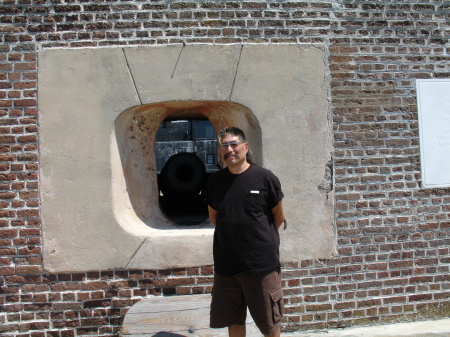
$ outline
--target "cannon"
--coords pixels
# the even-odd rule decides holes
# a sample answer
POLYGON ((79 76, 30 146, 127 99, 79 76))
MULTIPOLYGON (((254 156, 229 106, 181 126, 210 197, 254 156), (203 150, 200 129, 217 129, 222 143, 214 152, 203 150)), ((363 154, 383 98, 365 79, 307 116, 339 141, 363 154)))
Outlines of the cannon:
POLYGON ((170 198, 185 199, 199 196, 204 187, 207 176, 205 166, 201 159, 194 153, 181 152, 174 155, 169 158, 160 173, 158 182, 161 193, 166 197, 170 198))

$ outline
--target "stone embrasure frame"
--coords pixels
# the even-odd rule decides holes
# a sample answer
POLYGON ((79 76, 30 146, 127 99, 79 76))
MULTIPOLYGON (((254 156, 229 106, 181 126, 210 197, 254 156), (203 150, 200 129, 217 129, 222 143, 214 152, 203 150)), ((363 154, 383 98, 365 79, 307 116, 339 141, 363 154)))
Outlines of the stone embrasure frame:
MULTIPOLYGON (((112 183, 114 195, 118 196, 113 207, 117 218, 124 228, 143 222, 147 231, 147 226, 157 229, 176 230, 170 235, 178 235, 181 224, 173 225, 167 217, 161 213, 159 205, 155 153, 155 136, 160 125, 166 118, 179 119, 185 119, 205 117, 211 121, 217 133, 223 128, 230 125, 239 125, 243 130, 252 146, 252 153, 257 163, 261 164, 261 132, 257 119, 251 111, 242 105, 231 102, 221 101, 197 101, 180 101, 164 102, 142 105, 131 108, 120 114, 115 123, 115 137, 118 147, 112 146, 113 150, 117 148, 119 152, 113 154, 113 178, 112 183), (117 164, 116 155, 120 156, 121 167, 117 164), (141 221, 132 220, 136 215, 141 221)), ((200 227, 188 226, 192 230, 200 227)), ((208 227, 212 227, 208 220, 208 227)))
POLYGON ((44 266, 50 272, 67 272, 121 268, 158 269, 207 265, 212 264, 212 228, 173 227, 156 205, 155 185, 156 174, 151 166, 154 134, 157 124, 169 114, 184 116, 198 113, 209 118, 217 130, 229 123, 241 127, 250 135, 250 145, 257 153, 257 161, 280 177, 285 195, 284 200, 289 226, 287 231, 282 231, 282 261, 294 261, 312 258, 328 258, 333 254, 332 182, 328 173, 331 155, 326 54, 323 48, 310 45, 234 45, 221 46, 194 45, 161 47, 64 50, 45 50, 39 54, 39 92, 42 212, 44 224, 44 266), (133 142, 129 133, 130 124, 144 120, 147 129, 133 142), (148 150, 141 148, 147 131, 148 150))

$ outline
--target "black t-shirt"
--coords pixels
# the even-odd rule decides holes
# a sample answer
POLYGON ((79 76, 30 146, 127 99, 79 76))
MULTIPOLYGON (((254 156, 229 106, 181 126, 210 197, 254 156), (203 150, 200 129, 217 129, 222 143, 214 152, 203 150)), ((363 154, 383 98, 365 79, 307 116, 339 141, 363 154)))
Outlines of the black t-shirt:
POLYGON ((217 211, 216 226, 214 234, 214 261, 216 274, 231 275, 247 272, 255 272, 275 269, 280 267, 279 256, 279 248, 280 240, 278 230, 275 224, 271 211, 283 197, 279 180, 271 171, 257 166, 252 165, 240 175, 233 174, 226 168, 215 173, 210 177, 205 190, 207 204, 217 211))

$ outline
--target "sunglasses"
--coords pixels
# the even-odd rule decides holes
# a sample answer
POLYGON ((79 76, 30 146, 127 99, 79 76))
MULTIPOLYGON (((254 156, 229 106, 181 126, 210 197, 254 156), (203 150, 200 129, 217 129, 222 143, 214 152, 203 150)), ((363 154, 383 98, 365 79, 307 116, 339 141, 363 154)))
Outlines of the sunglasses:
POLYGON ((241 144, 244 142, 236 141, 231 141, 233 142, 223 143, 219 144, 219 148, 222 150, 225 150, 229 148, 227 147, 231 147, 233 150, 235 149, 241 144))

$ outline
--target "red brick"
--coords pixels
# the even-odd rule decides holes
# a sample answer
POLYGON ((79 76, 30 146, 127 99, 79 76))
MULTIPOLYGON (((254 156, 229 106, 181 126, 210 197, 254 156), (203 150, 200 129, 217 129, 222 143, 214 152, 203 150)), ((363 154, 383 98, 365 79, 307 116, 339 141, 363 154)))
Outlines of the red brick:
POLYGON ((20 230, 20 236, 22 237, 39 236, 41 234, 41 230, 38 228, 25 228, 20 230))
POLYGON ((12 189, 16 190, 20 190, 25 188, 25 183, 23 182, 13 182, 11 185, 12 189))
POLYGON ((38 198, 39 195, 37 191, 22 191, 24 192, 20 192, 19 195, 21 199, 27 199, 38 198))
POLYGON ((104 290, 108 288, 108 283, 104 281, 92 281, 90 282, 83 282, 81 285, 81 289, 84 290, 104 290))
POLYGON ((15 83, 14 84, 14 89, 19 90, 27 89, 31 89, 36 88, 36 83, 34 82, 17 82, 15 83))
POLYGON ((174 279, 168 279, 167 284, 169 286, 176 286, 187 285, 191 285, 195 284, 195 279, 191 278, 178 278, 174 279))
MULTIPOLYGON (((211 266, 207 266, 209 267, 202 267, 201 270, 201 275, 209 275, 213 274, 213 267, 211 266)), ((449 223, 449 228, 450 226, 450 221, 449 223)))
POLYGON ((20 136, 18 137, 18 141, 21 143, 33 143, 37 141, 37 139, 35 135, 28 135, 26 136, 20 136))
POLYGON ((27 247, 18 249, 19 256, 20 255, 37 255, 41 254, 41 248, 38 246, 30 246, 32 247, 27 247))
POLYGON ((9 173, 11 174, 0 174, 0 181, 11 181, 16 180, 17 177, 16 174, 15 174, 9 173))
POLYGON ((139 281, 140 288, 141 287, 164 287, 166 284, 166 280, 164 279, 143 279, 139 281))
POLYGON ((113 281, 108 284, 108 288, 113 289, 123 289, 127 288, 136 287, 137 285, 137 281, 123 280, 119 280, 121 281, 113 281))
POLYGON ((59 283, 53 284, 50 286, 52 291, 74 291, 82 289, 80 284, 75 282, 76 283, 59 283))
POLYGON ((16 273, 19 274, 41 274, 42 272, 42 267, 40 266, 24 266, 18 265, 20 266, 16 266, 16 273))
POLYGON ((49 328, 50 327, 50 323, 48 322, 44 322, 40 321, 42 322, 34 322, 30 324, 30 329, 33 330, 44 330, 49 328))
POLYGON ((124 299, 120 300, 113 300, 112 305, 115 307, 129 307, 135 304, 137 301, 129 299, 124 299))
POLYGON ((351 273, 358 272, 362 270, 362 266, 360 265, 351 265, 349 266, 343 266, 339 268, 339 273, 351 273))
POLYGON ((17 229, 1 228, 0 229, 0 238, 13 238, 17 237, 18 233, 18 231, 17 229))
POLYGON ((0 265, 7 266, 9 266, 11 263, 11 258, 4 257, 0 257, 0 265))
POLYGON ((38 179, 38 174, 36 173, 31 172, 29 173, 19 173, 17 176, 18 179, 23 180, 34 180, 38 179))
POLYGON ((21 276, 14 275, 12 276, 7 276, 6 279, 6 283, 14 285, 23 284, 27 282, 25 277, 21 276))
POLYGON ((27 210, 19 210, 17 213, 18 217, 25 218, 31 217, 35 217, 39 216, 39 210, 37 209, 31 209, 27 210))
POLYGON ((0 143, 7 144, 15 143, 16 139, 15 136, 6 135, 2 135, 1 137, 0 135, 0 143))
POLYGON ((406 303, 408 298, 405 296, 398 296, 396 297, 384 298, 383 301, 384 304, 401 303, 406 303))
POLYGON ((15 271, 15 268, 13 267, 0 267, 0 275, 3 276, 10 275, 14 275, 15 271))
POLYGON ((11 164, 11 170, 14 171, 22 171, 23 169, 23 164, 11 164))
POLYGON ((15 100, 14 102, 14 106, 17 107, 26 107, 35 106, 36 104, 36 100, 34 99, 22 99, 18 100, 15 100))
POLYGON ((44 284, 27 284, 22 287, 22 292, 25 293, 26 293, 45 292, 50 290, 50 288, 48 285, 44 284))
POLYGON ((415 294, 417 295, 412 295, 408 297, 408 300, 411 302, 423 301, 427 301, 432 300, 433 296, 432 294, 415 294))
POLYGON ((26 169, 29 170, 38 170, 38 164, 36 163, 27 163, 26 165, 26 169))
POLYGON ((409 281, 410 281, 411 284, 418 283, 426 283, 433 282, 433 276, 413 276, 415 277, 411 277, 409 281))
POLYGON ((58 311, 75 310, 81 310, 82 308, 81 303, 77 302, 67 302, 63 303, 54 303, 53 305, 53 309, 58 311))
POLYGON ((25 202, 20 200, 13 200, 11 203, 11 207, 14 208, 20 208, 24 206, 25 204, 25 202))

